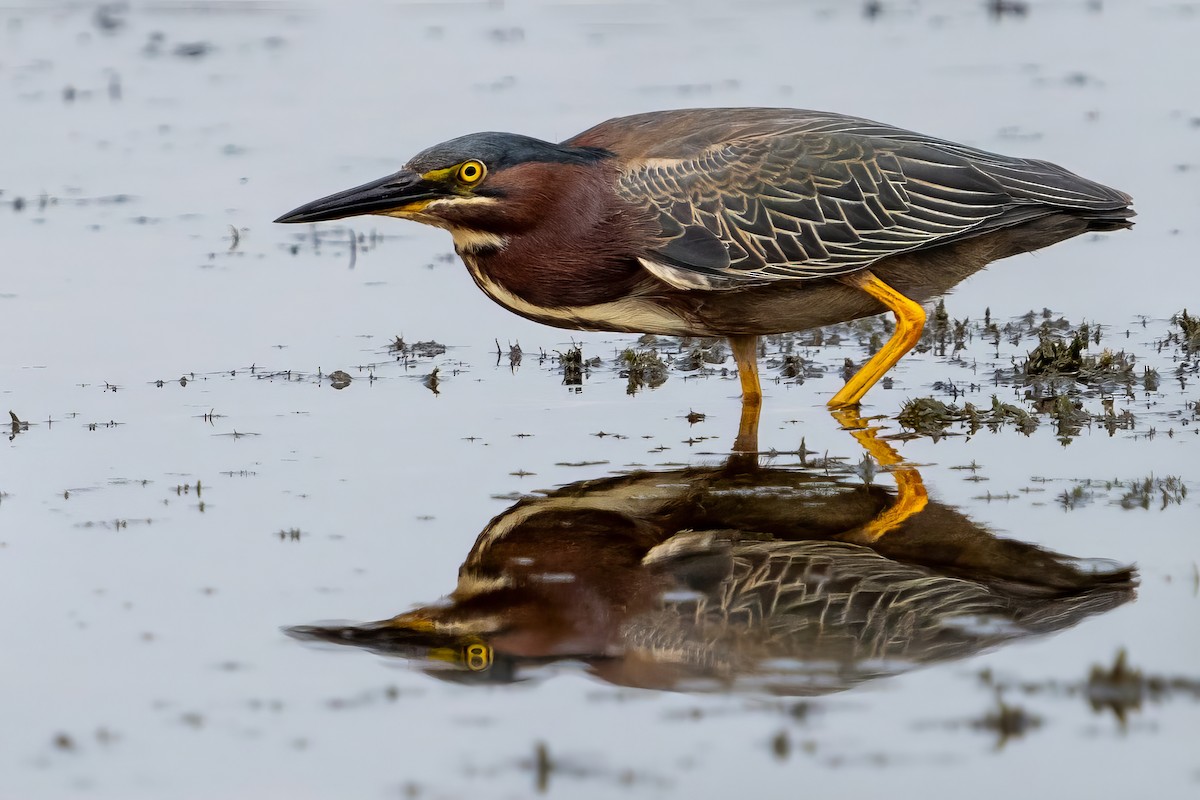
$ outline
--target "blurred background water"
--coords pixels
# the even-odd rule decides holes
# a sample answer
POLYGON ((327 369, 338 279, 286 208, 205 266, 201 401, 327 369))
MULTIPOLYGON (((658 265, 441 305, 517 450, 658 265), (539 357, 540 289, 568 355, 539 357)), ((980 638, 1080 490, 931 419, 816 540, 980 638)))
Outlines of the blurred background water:
MULTIPOLYGON (((983 2, 164 2, 11 4, 0 8, 0 343, 0 401, 19 418, 0 463, 0 797, 459 797, 482 792, 507 797, 727 797, 735 793, 952 796, 1066 795, 1192 797, 1199 786, 1196 495, 1152 489, 1144 509, 1133 482, 1171 477, 1195 489, 1195 363, 1166 342, 1170 317, 1200 297, 1192 248, 1200 199, 1200 101, 1195 91, 1200 6, 1191 3, 983 2), (1104 348, 1125 349, 1164 375, 1161 385, 1114 398, 1136 421, 1114 435, 1090 425, 1062 444, 1053 426, 897 442, 936 500, 988 531, 1068 555, 1139 565, 1138 599, 1064 630, 805 700, 755 690, 699 693, 623 688, 582 659, 548 663, 517 684, 479 686, 434 679, 405 660, 298 643, 281 629, 320 620, 377 620, 445 596, 480 531, 525 494, 637 470, 720 465, 737 426, 738 383, 718 365, 630 395, 616 356, 638 337, 553 331, 508 314, 475 289, 443 232, 391 220, 357 219, 298 231, 269 221, 304 201, 387 174, 425 146, 473 130, 511 130, 557 141, 611 116, 677 106, 788 105, 853 113, 1001 152, 1050 160, 1134 195, 1138 226, 1002 262, 966 282, 946 303, 952 318, 1015 320, 1031 310, 1102 326, 1104 348), (565 386, 556 355, 576 346, 600 360, 580 387, 565 386), (324 379, 335 369, 355 379, 341 392, 324 379), (512 369, 507 347, 519 341, 525 358, 512 369)), ((768 375, 762 446, 855 465, 863 450, 822 408, 839 383, 837 364, 863 351, 849 341, 812 352, 827 372, 804 383, 768 375)), ((981 407, 995 394, 1035 411, 1021 387, 990 382, 1036 344, 1025 335, 996 349, 976 339, 962 357, 916 354, 863 407, 895 432, 901 402, 957 383, 981 407)), ((796 454, 775 461, 804 473, 796 454)))

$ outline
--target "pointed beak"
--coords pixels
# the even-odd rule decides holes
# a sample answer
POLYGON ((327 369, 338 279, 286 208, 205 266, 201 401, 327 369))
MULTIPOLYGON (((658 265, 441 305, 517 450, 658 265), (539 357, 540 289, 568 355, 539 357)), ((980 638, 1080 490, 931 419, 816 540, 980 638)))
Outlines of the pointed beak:
POLYGON ((354 645, 378 652, 424 662, 432 666, 437 664, 473 672, 482 672, 491 668, 494 654, 491 646, 482 639, 471 635, 461 635, 435 630, 435 624, 423 608, 390 619, 359 625, 306 625, 286 628, 284 632, 296 639, 354 645))
POLYGON ((354 188, 333 194, 301 206, 279 217, 275 223, 304 223, 333 220, 364 214, 385 214, 391 212, 416 212, 433 200, 446 196, 444 189, 413 172, 403 170, 392 175, 354 188))

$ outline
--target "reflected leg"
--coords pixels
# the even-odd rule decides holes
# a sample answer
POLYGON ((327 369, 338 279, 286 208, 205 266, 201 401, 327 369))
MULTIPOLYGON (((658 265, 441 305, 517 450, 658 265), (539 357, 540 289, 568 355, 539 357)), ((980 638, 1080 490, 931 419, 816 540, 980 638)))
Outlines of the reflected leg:
POLYGON ((761 403, 748 403, 743 400, 738 432, 733 447, 734 453, 742 453, 756 456, 758 451, 758 432, 761 403))
POLYGON ((906 520, 924 509, 928 502, 928 495, 919 472, 913 466, 904 466, 904 460, 890 444, 878 438, 879 428, 870 426, 867 420, 862 419, 855 408, 835 409, 831 412, 835 420, 851 433, 869 455, 882 466, 889 467, 897 485, 896 501, 872 520, 843 538, 848 541, 872 543, 900 525, 906 520))
POLYGON ((737 367, 742 389, 742 406, 738 434, 733 447, 735 452, 748 453, 758 453, 758 427, 762 398, 761 387, 757 370, 757 355, 758 337, 751 335, 729 336, 731 348, 737 367))

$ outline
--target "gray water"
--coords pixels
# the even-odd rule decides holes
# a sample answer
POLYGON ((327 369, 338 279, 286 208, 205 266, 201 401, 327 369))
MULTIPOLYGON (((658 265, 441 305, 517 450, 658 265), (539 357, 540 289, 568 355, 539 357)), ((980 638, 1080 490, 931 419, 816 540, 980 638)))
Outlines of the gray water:
MULTIPOLYGON (((1200 198, 1200 96, 1196 95, 1198 4, 1030 2, 1026 14, 992 15, 981 2, 885 2, 874 19, 857 3, 710 2, 546 3, 133 2, 126 4, 33 3, 0 8, 0 409, 18 417, 0 465, 0 797, 586 797, 875 796, 1194 796, 1200 786, 1200 597, 1195 356, 1180 349, 1170 317, 1200 299, 1193 252, 1200 198), (579 657, 523 664, 514 683, 438 679, 423 661, 295 640, 284 629, 328 620, 377 621, 449 594, 479 532, 525 495, 635 471, 720 465, 737 430, 740 391, 729 360, 631 394, 617 358, 638 337, 551 330, 510 315, 476 290, 443 232, 384 218, 297 228, 269 222, 300 203, 389 173, 424 146, 473 130, 511 130, 558 140, 614 115, 694 105, 788 105, 853 113, 998 151, 1054 161, 1134 195, 1138 226, 995 264, 946 299, 950 318, 1014 323, 998 347, 976 334, 959 354, 932 348, 908 356, 862 408, 890 436, 909 397, 990 407, 993 394, 1032 413, 1040 424, 1027 436, 1010 425, 891 440, 934 499, 983 531, 1069 556, 1138 565, 1137 597, 1045 636, 1023 637, 802 699, 750 684, 631 687, 609 674, 610 660, 579 657), (1091 421, 1065 435, 1010 372, 1036 344, 1042 313, 1102 332, 1093 356, 1108 348, 1135 356, 1136 386, 1077 394, 1091 421), (576 346, 599 361, 579 387, 565 386, 556 355, 576 346), (397 358, 391 343, 446 345, 397 358), (1123 650, 1133 674, 1103 680, 1123 650), (1128 422, 1106 430, 1104 399, 1128 422), (326 377, 337 369, 354 380, 337 392, 326 377), (518 342, 525 356, 513 369, 506 351, 518 342), (1162 379, 1146 389, 1143 367, 1162 379)), ((817 368, 801 383, 767 359, 761 443, 773 467, 857 486, 862 448, 823 407, 840 383, 840 363, 867 353, 850 330, 837 345, 790 344, 817 368)), ((872 483, 895 492, 895 475, 879 470, 872 483)))

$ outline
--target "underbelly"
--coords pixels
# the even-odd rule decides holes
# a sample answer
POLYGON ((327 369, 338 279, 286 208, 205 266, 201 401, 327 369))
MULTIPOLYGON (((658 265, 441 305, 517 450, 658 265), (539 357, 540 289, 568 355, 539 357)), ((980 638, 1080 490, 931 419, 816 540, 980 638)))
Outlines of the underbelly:
MULTIPOLYGON (((540 323, 566 329, 642 333, 673 336, 769 335, 801 331, 887 312, 884 306, 861 290, 832 279, 791 280, 734 290, 678 289, 651 279, 634 287, 626 297, 589 305, 543 306, 529 302, 467 263, 475 283, 498 304, 517 314, 540 323)), ((918 260, 901 257, 881 262, 874 268, 880 277, 907 296, 921 303, 948 290, 963 277, 987 262, 978 262, 956 272, 946 268, 929 270, 918 260)))

